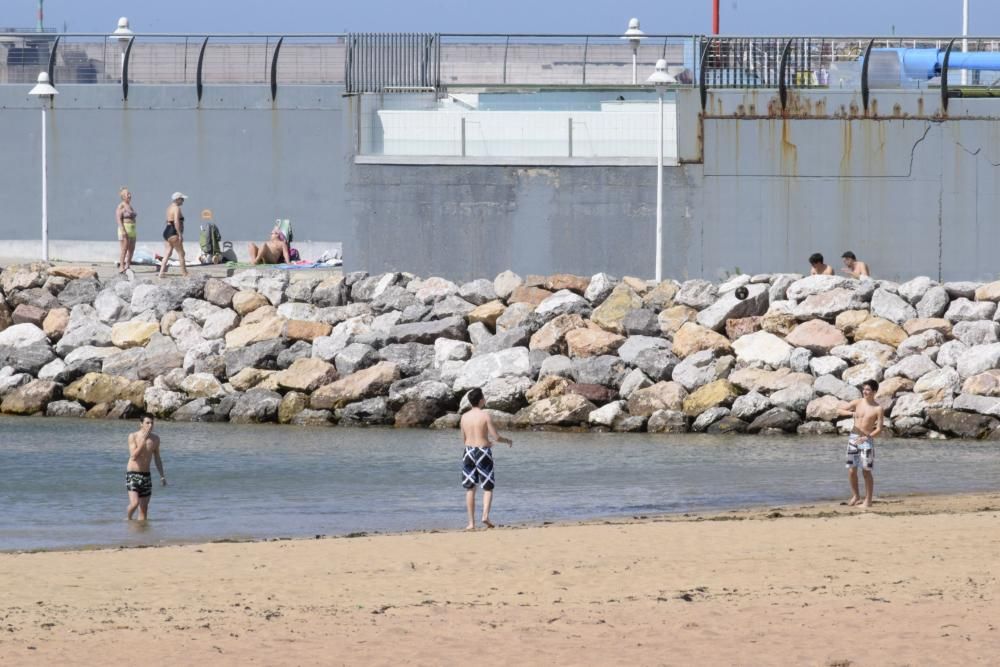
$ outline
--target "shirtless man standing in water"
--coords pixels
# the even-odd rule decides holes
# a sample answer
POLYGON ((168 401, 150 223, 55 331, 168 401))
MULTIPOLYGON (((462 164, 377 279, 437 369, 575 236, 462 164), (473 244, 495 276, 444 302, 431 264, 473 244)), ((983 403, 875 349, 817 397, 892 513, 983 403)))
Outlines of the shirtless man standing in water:
POLYGON ((152 491, 150 460, 154 460, 163 486, 167 485, 160 453, 160 438, 152 432, 154 420, 150 414, 143 414, 138 432, 128 435, 129 458, 126 470, 125 478, 129 501, 127 512, 127 519, 132 520, 135 510, 139 511, 139 520, 146 520, 152 491))
POLYGON ((466 530, 475 530, 475 488, 478 483, 483 489, 483 504, 482 523, 488 528, 493 528, 494 524, 489 519, 493 490, 495 484, 492 449, 494 442, 500 442, 512 446, 512 440, 498 434, 488 413, 484 410, 485 400, 481 389, 475 388, 468 393, 467 398, 471 407, 462 417, 460 424, 465 447, 463 462, 463 486, 466 490, 466 504, 468 519, 466 530))
POLYGON ((862 384, 863 398, 851 401, 846 408, 838 409, 840 416, 854 416, 854 425, 848 439, 847 458, 846 465, 849 471, 849 480, 853 495, 847 504, 851 506, 859 505, 860 498, 857 472, 858 466, 862 468, 865 481, 865 498, 860 506, 867 508, 871 507, 873 495, 873 469, 875 457, 874 438, 881 433, 884 419, 884 408, 875 401, 875 395, 878 389, 878 383, 871 379, 862 384))

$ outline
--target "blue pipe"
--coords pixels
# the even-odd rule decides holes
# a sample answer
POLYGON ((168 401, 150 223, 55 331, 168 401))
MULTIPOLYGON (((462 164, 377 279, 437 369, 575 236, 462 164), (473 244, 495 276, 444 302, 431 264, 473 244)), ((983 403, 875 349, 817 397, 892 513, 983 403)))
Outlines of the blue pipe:
MULTIPOLYGON (((905 48, 890 48, 888 49, 873 49, 873 52, 894 52, 900 60, 902 73, 906 78, 915 79, 929 79, 940 75, 943 66, 945 51, 932 48, 919 49, 905 48)), ((1000 71, 1000 53, 994 52, 971 52, 965 53, 953 49, 950 56, 949 69, 986 70, 1000 71)))

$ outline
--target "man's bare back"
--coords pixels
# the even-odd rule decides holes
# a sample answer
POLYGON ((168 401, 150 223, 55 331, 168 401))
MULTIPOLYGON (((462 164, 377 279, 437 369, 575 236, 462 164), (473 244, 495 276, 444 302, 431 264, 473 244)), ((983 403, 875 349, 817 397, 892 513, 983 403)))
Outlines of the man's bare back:
POLYGON ((468 411, 462 416, 460 424, 465 446, 488 448, 492 446, 494 440, 499 438, 493 426, 488 413, 481 409, 474 407, 468 411))

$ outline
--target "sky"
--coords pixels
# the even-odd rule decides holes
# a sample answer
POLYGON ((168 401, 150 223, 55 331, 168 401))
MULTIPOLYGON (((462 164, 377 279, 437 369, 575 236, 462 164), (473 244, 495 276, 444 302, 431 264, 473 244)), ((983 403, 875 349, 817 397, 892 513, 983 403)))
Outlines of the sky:
MULTIPOLYGON (((63 32, 112 32, 119 16, 127 16, 135 32, 218 33, 257 33, 264 34, 362 32, 519 33, 621 34, 631 16, 639 18, 643 30, 651 34, 695 34, 711 32, 711 0, 193 0, 44 0, 45 26, 63 32)), ((844 35, 952 36, 961 34, 962 0, 721 0, 721 30, 722 34, 761 35, 844 35)), ((1000 3, 996 0, 970 0, 970 35, 1000 36, 1000 3)), ((36 20, 38 0, 0 0, 0 27, 32 28, 36 20)))

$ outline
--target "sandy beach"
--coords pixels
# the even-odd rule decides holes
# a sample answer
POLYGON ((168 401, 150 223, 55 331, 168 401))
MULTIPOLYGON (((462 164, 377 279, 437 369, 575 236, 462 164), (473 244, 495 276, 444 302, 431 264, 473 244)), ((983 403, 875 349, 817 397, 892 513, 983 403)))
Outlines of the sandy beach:
POLYGON ((219 543, 135 549, 0 554, 0 664, 179 664, 347 665, 492 663, 534 665, 891 665, 998 664, 1000 611, 997 556, 1000 551, 1000 493, 956 496, 883 498, 870 512, 829 504, 579 524, 500 528, 491 531, 423 533, 247 543, 219 543))

